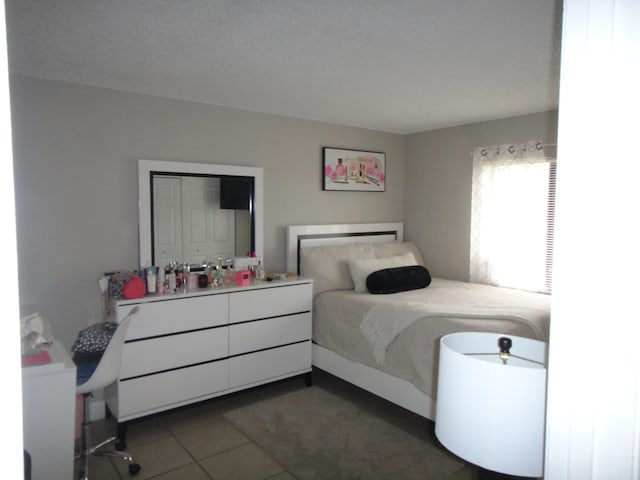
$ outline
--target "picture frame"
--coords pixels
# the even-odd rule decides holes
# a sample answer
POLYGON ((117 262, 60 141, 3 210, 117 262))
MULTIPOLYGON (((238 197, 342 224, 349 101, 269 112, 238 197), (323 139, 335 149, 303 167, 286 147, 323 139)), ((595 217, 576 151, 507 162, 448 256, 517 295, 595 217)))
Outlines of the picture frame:
POLYGON ((323 147, 322 173, 323 179, 323 191, 353 191, 384 192, 386 188, 386 154, 382 152, 367 151, 341 148, 323 147))

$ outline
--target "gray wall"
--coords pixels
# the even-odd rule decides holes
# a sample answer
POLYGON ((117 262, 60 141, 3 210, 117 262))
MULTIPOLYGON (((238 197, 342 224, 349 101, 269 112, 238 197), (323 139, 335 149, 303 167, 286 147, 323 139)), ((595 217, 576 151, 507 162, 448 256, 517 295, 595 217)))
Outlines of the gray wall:
POLYGON ((260 166, 264 168, 265 192, 265 262, 267 269, 285 269, 285 228, 288 224, 405 221, 405 237, 417 241, 434 276, 468 281, 472 151, 474 147, 537 140, 556 144, 557 112, 549 112, 418 133, 405 136, 225 108, 21 76, 11 76, 20 297, 21 304, 35 304, 52 325, 54 336, 70 346, 79 329, 103 318, 97 281, 104 271, 138 267, 137 168, 138 158, 260 166), (386 152, 388 184, 385 193, 323 192, 321 186, 321 148, 325 146, 367 149, 386 152))
POLYGON ((405 237, 417 241, 432 275, 455 280, 469 281, 469 259, 472 167, 472 152, 475 147, 539 140, 547 144, 555 144, 557 135, 557 111, 553 111, 430 131, 406 136, 405 165, 405 198, 404 209, 405 237))
POLYGON ((97 282, 104 271, 136 267, 138 262, 137 205, 137 158, 260 166, 264 168, 265 192, 265 262, 267 269, 285 269, 285 226, 290 224, 401 221, 403 216, 404 188, 404 136, 250 112, 20 76, 11 76, 11 88, 15 173, 20 297, 21 304, 35 304, 52 325, 54 336, 70 347, 79 329, 101 319, 102 310, 97 282), (367 149, 387 152, 387 192, 323 192, 321 186, 321 150, 323 146, 367 149))

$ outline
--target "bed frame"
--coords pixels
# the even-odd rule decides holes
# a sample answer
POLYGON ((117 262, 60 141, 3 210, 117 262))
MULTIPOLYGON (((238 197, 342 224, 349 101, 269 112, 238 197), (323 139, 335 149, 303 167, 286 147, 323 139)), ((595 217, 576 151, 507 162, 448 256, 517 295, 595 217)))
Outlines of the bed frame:
MULTIPOLYGON (((408 382, 360 363, 350 361, 328 349, 313 344, 312 349, 313 365, 391 402, 431 420, 435 420, 435 399, 427 395, 408 382)), ((303 246, 330 245, 352 243, 378 243, 396 241, 403 241, 403 222, 392 223, 317 225, 297 225, 287 227, 287 271, 301 273, 299 252, 303 246)))

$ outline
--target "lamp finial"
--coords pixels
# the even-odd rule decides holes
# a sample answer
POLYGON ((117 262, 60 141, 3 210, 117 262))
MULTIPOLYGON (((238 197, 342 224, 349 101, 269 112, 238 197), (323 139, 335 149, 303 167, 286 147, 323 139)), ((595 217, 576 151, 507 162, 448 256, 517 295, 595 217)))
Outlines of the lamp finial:
POLYGON ((498 346, 500 347, 500 351, 499 355, 503 362, 503 364, 506 364, 510 357, 510 349, 512 346, 512 340, 507 337, 500 337, 498 340, 498 346))

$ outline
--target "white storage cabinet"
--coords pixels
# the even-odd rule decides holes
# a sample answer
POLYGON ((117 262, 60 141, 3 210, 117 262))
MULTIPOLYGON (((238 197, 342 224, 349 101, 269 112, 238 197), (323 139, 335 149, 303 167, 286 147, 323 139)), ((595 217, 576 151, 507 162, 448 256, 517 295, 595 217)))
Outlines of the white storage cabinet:
POLYGON ((119 380, 105 391, 107 406, 120 425, 123 437, 126 421, 292 376, 305 374, 310 385, 311 359, 311 316, 312 280, 296 278, 282 281, 256 283, 246 287, 227 287, 215 289, 204 289, 182 294, 148 296, 137 300, 119 300, 115 306, 116 321, 120 321, 137 305, 139 310, 131 320, 125 343, 119 380))

